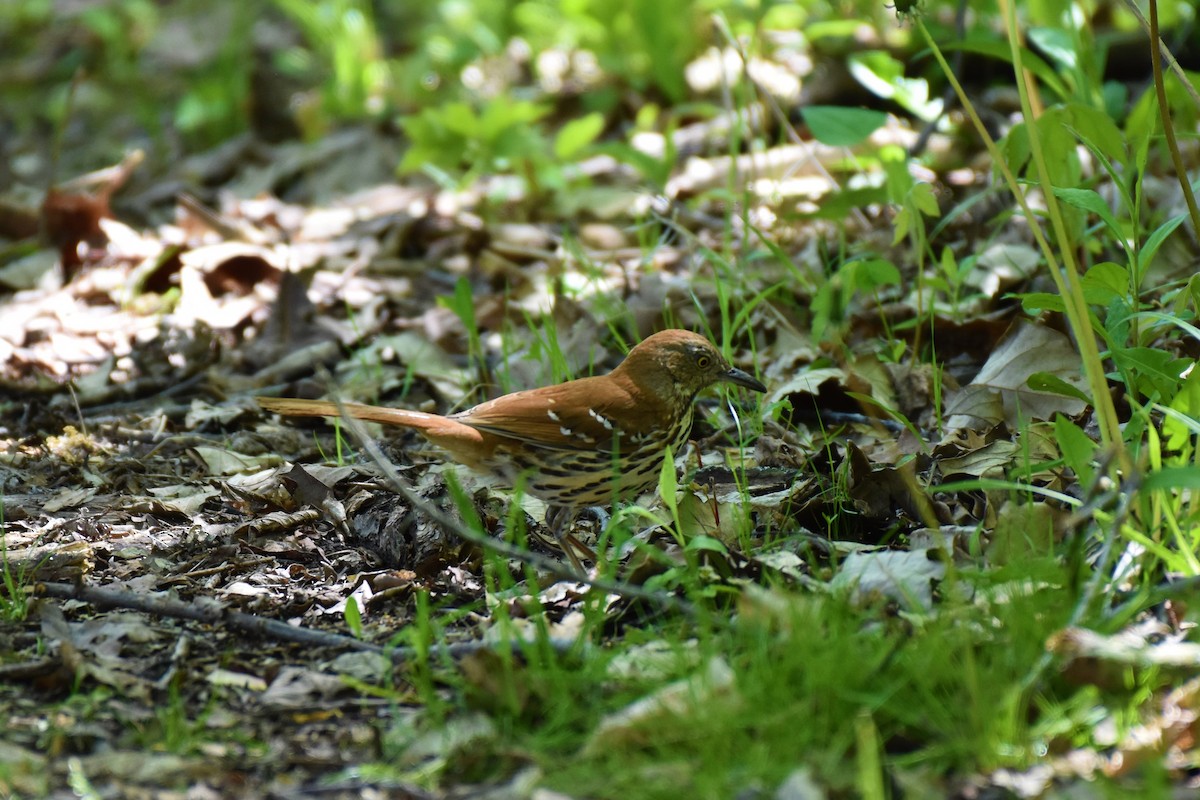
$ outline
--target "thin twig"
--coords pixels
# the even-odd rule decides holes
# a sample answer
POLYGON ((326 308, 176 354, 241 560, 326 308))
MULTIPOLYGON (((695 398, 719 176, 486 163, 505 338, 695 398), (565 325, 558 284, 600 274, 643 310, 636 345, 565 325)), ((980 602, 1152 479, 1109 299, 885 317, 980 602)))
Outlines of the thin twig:
POLYGON ((384 647, 340 634, 293 626, 288 623, 232 610, 212 598, 201 598, 194 602, 183 601, 163 594, 147 594, 78 584, 41 582, 34 584, 34 594, 38 596, 80 600, 102 608, 120 608, 133 610, 157 616, 184 619, 225 626, 294 643, 369 651, 383 653, 384 647))
POLYGON ((0 681, 7 682, 26 681, 36 679, 55 672, 63 666, 63 659, 58 656, 48 656, 23 662, 7 664, 0 664, 0 681))
MULTIPOLYGON (((436 644, 420 649, 407 646, 387 647, 340 634, 296 626, 277 620, 231 610, 211 597, 189 603, 172 597, 76 584, 47 582, 33 584, 33 593, 37 596, 84 601, 99 608, 117 608, 133 610, 161 617, 191 620, 234 629, 292 643, 376 653, 397 662, 412 660, 420 655, 461 657, 483 650, 495 649, 495 643, 480 640, 448 644, 436 644)), ((577 644, 576 640, 551 637, 548 641, 556 650, 565 650, 577 644)), ((522 642, 514 640, 511 645, 515 650, 522 642)))

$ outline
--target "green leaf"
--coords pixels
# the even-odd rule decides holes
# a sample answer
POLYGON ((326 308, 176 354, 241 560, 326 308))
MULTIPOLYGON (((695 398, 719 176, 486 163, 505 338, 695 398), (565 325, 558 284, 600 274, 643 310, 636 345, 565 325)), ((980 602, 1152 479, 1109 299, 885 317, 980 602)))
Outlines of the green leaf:
POLYGON ((456 281, 453 295, 447 296, 439 296, 437 300, 439 304, 453 311, 473 338, 478 337, 478 327, 472 290, 470 280, 464 276, 460 276, 456 281))
POLYGON ((1129 315, 1129 319, 1139 319, 1143 318, 1152 319, 1168 325, 1176 326, 1197 341, 1200 341, 1200 329, 1186 320, 1174 315, 1156 311, 1144 311, 1129 315))
POLYGON ((1051 185, 1055 187, 1074 187, 1080 184, 1082 174, 1082 169, 1077 149, 1078 143, 1070 128, 1071 116, 1064 107, 1055 107, 1049 109, 1038 119, 1033 127, 1041 144, 1051 185))
POLYGON ((480 129, 480 118, 470 106, 463 102, 455 102, 447 104, 439 109, 428 109, 432 114, 436 114, 444 128, 465 138, 479 138, 483 133, 480 129))
POLYGON ((1093 479, 1094 471, 1092 464, 1097 448, 1097 443, 1066 417, 1057 415, 1054 422, 1055 437, 1064 461, 1075 473, 1082 485, 1090 485, 1093 479))
POLYGON ((489 101, 478 118, 480 128, 469 133, 486 141, 494 141, 504 132, 517 128, 523 128, 533 124, 550 112, 549 106, 539 104, 528 101, 514 101, 509 97, 498 97, 489 101))
POLYGON ((555 154, 560 160, 569 160, 574 158, 597 138, 602 131, 605 123, 604 116, 598 112, 594 112, 581 118, 573 120, 562 127, 555 138, 554 146, 555 154))
POLYGON ((883 168, 885 177, 884 183, 888 194, 888 202, 898 205, 905 206, 910 205, 911 193, 917 182, 910 171, 911 158, 904 149, 892 144, 887 144, 879 148, 878 155, 880 163, 883 168))
POLYGON ((1081 284, 1085 299, 1089 304, 1106 306, 1115 300, 1126 297, 1129 292, 1128 271, 1120 265, 1113 262, 1101 262, 1090 268, 1081 280, 1081 284))
POLYGON ((1199 432, 1200 424, 1197 420, 1200 415, 1200 370, 1193 370, 1184 381, 1176 395, 1171 399, 1169 407, 1165 412, 1162 427, 1168 449, 1179 452, 1192 436, 1199 432))
POLYGON ((703 551, 719 553, 723 555, 728 555, 728 549, 720 540, 710 536, 704 535, 698 535, 689 540, 685 548, 687 551, 694 552, 703 551))
POLYGON ((819 285, 809 305, 812 316, 811 326, 814 337, 818 340, 822 340, 832 323, 839 318, 841 309, 838 303, 838 294, 834 281, 825 281, 819 285))
POLYGON ((1137 387, 1147 396, 1151 395, 1140 385, 1143 380, 1157 393, 1159 398, 1169 401, 1177 393, 1183 371, 1192 364, 1189 360, 1177 358, 1168 352, 1147 347, 1133 347, 1121 349, 1114 349, 1112 353, 1113 360, 1122 370, 1130 372, 1138 383, 1137 387))
POLYGON ((344 609, 344 616, 347 626, 355 638, 361 639, 363 635, 363 628, 361 615, 355 598, 351 596, 347 598, 344 609))
POLYGON ((1133 166, 1136 174, 1144 174, 1149 152, 1150 140, 1157 133, 1159 119, 1156 92, 1142 92, 1125 118, 1124 132, 1127 139, 1131 144, 1134 155, 1133 166))
POLYGON ((1105 224, 1118 241, 1124 243, 1121 227, 1113 215, 1107 204, 1095 190, 1079 188, 1063 188, 1055 187, 1054 192, 1056 197, 1071 206, 1097 215, 1105 224))
POLYGON ((1119 120, 1123 118, 1125 111, 1129 104, 1129 87, 1122 83, 1110 80, 1103 83, 1101 91, 1105 113, 1113 120, 1119 120))
POLYGON ((912 201, 916 208, 926 216, 933 217, 938 217, 940 214, 940 208, 931 185, 925 182, 918 182, 912 188, 910 195, 912 201))
POLYGON ((1200 467, 1190 466, 1186 467, 1168 467, 1152 472, 1144 478, 1141 485, 1141 489, 1151 491, 1170 490, 1183 488, 1195 490, 1200 488, 1200 467))
POLYGON ((672 448, 668 446, 665 451, 660 472, 659 491, 664 505, 671 513, 673 519, 678 519, 677 492, 678 484, 672 448))
POLYGON ((889 202, 886 189, 880 186, 838 190, 830 193, 818 201, 820 205, 817 211, 811 214, 799 214, 798 218, 811 218, 837 220, 843 220, 855 209, 877 204, 889 202))
POLYGON ((1117 163, 1123 163, 1129 158, 1125 138, 1109 114, 1099 109, 1073 101, 1066 106, 1070 119, 1070 124, 1078 138, 1083 142, 1090 145, 1103 154, 1111 161, 1117 163))
POLYGON ((846 276, 848 286, 856 290, 867 292, 872 292, 880 287, 890 285, 899 285, 901 281, 901 274, 897 267, 889 261, 882 259, 869 259, 860 261, 853 261, 845 265, 843 272, 846 276))
POLYGON ((819 142, 831 146, 849 147, 860 143, 885 124, 887 115, 882 112, 866 109, 826 106, 808 106, 803 110, 804 119, 814 136, 819 142))
POLYGON ((1059 295, 1051 293, 1035 292, 1031 293, 1025 293, 1017 295, 1020 299, 1023 311, 1034 316, 1040 311, 1047 310, 1061 312, 1065 311, 1065 303, 1059 295))
POLYGON ((1152 232, 1140 250, 1138 256, 1140 267, 1143 273, 1152 261, 1158 250, 1173 231, 1183 222, 1187 215, 1181 214, 1169 219, 1152 232))
POLYGON ((957 284, 960 277, 958 263, 952 249, 948 246, 943 248, 938 265, 942 275, 952 283, 957 284))
POLYGON ((1028 39, 1053 61, 1064 70, 1073 70, 1077 68, 1079 62, 1076 50, 1074 37, 1065 30, 1060 28, 1033 27, 1028 32, 1028 39))
POLYGON ((804 30, 805 38, 812 43, 824 38, 852 40, 860 28, 862 24, 857 18, 836 18, 826 20, 814 19, 806 24, 804 30))
POLYGON ((1027 382, 1028 387, 1035 391, 1052 393, 1081 400, 1091 406, 1093 400, 1077 388, 1056 375, 1045 372, 1036 372, 1028 377, 1027 382))
POLYGON ((913 223, 914 212, 907 206, 903 206, 897 213, 893 221, 894 235, 892 244, 897 245, 906 238, 913 223))

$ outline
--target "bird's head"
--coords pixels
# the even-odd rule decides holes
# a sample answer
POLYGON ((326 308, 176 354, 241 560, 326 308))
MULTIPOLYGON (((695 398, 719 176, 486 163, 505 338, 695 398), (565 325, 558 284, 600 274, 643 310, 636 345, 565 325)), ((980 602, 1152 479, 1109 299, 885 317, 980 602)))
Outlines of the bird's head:
POLYGON ((751 375, 730 365, 718 348, 703 336, 684 330, 667 330, 652 335, 634 347, 614 372, 614 376, 620 373, 641 389, 652 392, 659 397, 670 397, 689 404, 698 392, 719 382, 731 382, 758 392, 766 392, 766 387, 751 375))

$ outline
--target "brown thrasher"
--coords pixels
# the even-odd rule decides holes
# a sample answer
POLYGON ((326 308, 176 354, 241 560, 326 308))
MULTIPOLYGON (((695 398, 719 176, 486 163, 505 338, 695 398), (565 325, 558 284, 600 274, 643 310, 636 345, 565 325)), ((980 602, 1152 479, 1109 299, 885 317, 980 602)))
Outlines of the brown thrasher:
POLYGON ((678 453, 690 434, 697 392, 724 380, 764 393, 767 387, 747 373, 731 366, 716 347, 703 336, 684 330, 665 330, 643 340, 611 373, 508 394, 448 416, 361 404, 268 397, 255 398, 264 409, 289 416, 338 416, 343 412, 351 417, 414 429, 456 461, 482 474, 496 476, 511 485, 524 475, 526 492, 548 503, 547 521, 556 532, 571 518, 567 514, 590 506, 611 505, 617 498, 634 499, 657 485, 665 448, 678 453))

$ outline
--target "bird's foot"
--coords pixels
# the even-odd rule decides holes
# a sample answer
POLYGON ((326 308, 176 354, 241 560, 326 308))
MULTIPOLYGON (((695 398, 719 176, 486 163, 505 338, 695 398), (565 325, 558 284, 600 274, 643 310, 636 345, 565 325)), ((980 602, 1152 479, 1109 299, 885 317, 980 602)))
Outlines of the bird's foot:
MULTIPOLYGON (((546 524, 553 534, 564 554, 576 569, 583 574, 589 574, 583 565, 581 557, 595 564, 599 562, 594 551, 578 539, 571 531, 573 525, 580 513, 578 510, 562 506, 552 506, 547 510, 546 524)), ((605 512, 595 508, 603 520, 605 512)), ((582 513, 588 513, 587 509, 582 513)))

